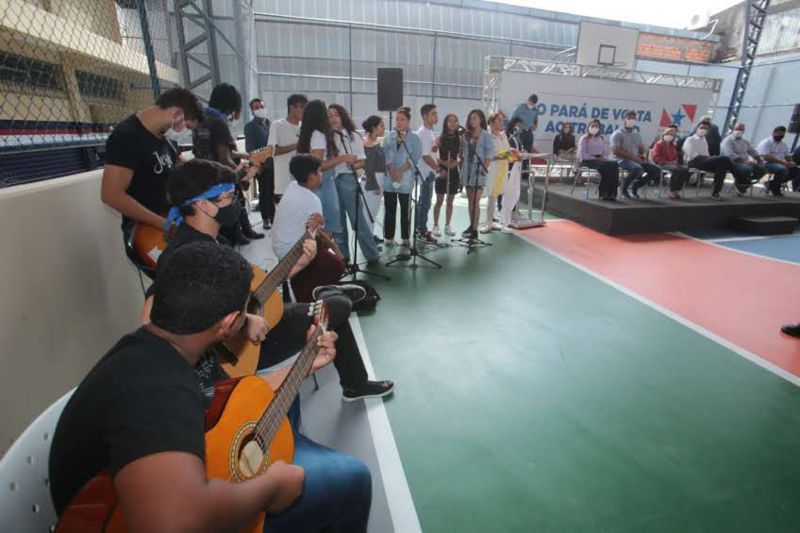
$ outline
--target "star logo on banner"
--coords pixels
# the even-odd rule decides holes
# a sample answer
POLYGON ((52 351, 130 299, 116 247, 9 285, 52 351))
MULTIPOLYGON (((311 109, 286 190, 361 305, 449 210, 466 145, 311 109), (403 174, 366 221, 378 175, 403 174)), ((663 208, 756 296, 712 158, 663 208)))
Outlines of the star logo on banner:
POLYGON ((675 114, 672 114, 672 119, 673 123, 679 126, 680 126, 681 123, 683 118, 687 115, 682 114, 680 108, 679 108, 675 114))

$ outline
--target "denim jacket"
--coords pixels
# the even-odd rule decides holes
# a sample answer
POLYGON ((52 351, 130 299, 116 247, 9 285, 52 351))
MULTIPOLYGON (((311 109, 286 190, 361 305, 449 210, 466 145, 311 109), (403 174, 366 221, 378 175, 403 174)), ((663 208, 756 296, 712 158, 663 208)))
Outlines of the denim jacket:
MULTIPOLYGON (((395 168, 402 166, 408 158, 405 148, 397 143, 397 131, 391 131, 385 136, 383 146, 387 166, 390 165, 395 168)), ((410 168, 406 170, 400 183, 399 187, 395 187, 394 183, 389 174, 388 167, 384 178, 383 188, 385 192, 395 192, 403 194, 411 194, 414 184, 414 168, 412 163, 410 168)), ((409 131, 405 137, 405 142, 409 152, 414 162, 419 164, 422 154, 421 140, 416 133, 409 131)))

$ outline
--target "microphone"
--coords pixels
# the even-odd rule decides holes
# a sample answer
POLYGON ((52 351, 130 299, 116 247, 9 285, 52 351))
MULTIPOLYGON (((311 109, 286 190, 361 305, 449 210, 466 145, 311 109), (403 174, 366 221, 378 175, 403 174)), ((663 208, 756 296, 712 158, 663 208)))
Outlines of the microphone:
POLYGON ((402 144, 402 134, 399 128, 395 128, 395 131, 397 135, 396 142, 396 146, 398 150, 402 144))
POLYGON ((463 126, 459 125, 458 125, 456 129, 456 134, 460 136, 466 135, 467 131, 463 126))

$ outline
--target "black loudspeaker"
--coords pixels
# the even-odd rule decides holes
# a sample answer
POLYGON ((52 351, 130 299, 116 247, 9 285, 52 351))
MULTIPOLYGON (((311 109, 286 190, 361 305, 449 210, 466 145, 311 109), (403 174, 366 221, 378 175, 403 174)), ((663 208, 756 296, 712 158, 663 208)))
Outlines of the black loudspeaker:
POLYGON ((403 105, 403 68, 377 68, 377 105, 379 111, 394 111, 403 105))
POLYGON ((788 128, 788 132, 796 134, 800 133, 800 104, 796 104, 793 111, 788 128))

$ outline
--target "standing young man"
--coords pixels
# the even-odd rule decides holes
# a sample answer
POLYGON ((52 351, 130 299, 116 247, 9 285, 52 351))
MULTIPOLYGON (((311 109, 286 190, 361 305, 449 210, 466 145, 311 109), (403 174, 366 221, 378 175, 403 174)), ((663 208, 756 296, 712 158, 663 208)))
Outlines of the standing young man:
MULTIPOLYGON (((254 118, 244 126, 245 148, 248 153, 266 147, 269 136, 271 122, 267 117, 267 112, 264 102, 259 98, 255 98, 250 101, 249 107, 254 118)), ((256 177, 259 185, 259 209, 262 216, 263 228, 268 230, 273 220, 275 208, 274 191, 274 160, 270 158, 262 164, 256 177)))
MULTIPOLYGON (((208 106, 205 110, 205 119, 202 126, 193 131, 193 151, 196 158, 206 159, 220 163, 233 169, 237 168, 234 158, 247 156, 236 151, 236 143, 230 130, 229 122, 237 120, 241 116, 242 106, 241 95, 237 89, 228 83, 222 83, 214 87, 210 96, 208 106)), ((249 244, 250 240, 264 238, 264 234, 253 230, 248 217, 247 209, 241 209, 238 224, 225 231, 224 236, 234 244, 243 245, 249 244)), ((236 195, 240 203, 245 206, 246 200, 242 190, 249 188, 250 182, 243 178, 236 186, 236 195)))
POLYGON ((268 145, 274 147, 273 159, 274 163, 274 188, 276 203, 278 203, 292 179, 289 169, 289 162, 296 151, 304 108, 308 101, 307 97, 302 94, 291 94, 287 100, 287 115, 285 119, 278 119, 270 126, 268 145))
POLYGON ((427 222, 432 200, 434 182, 438 165, 435 153, 437 151, 433 129, 438 122, 438 113, 435 104, 426 104, 421 107, 422 124, 416 132, 421 141, 422 149, 422 157, 419 163, 419 167, 422 179, 419 185, 419 194, 415 214, 415 229, 417 237, 430 244, 436 244, 437 241, 427 227, 427 222))
MULTIPOLYGON (((176 88, 163 92, 154 104, 139 111, 117 124, 106 142, 106 164, 103 171, 101 190, 101 201, 122 214, 122 225, 125 239, 136 221, 163 230, 169 205, 167 198, 167 180, 179 157, 176 146, 168 139, 172 132, 179 132, 187 128, 194 129, 203 119, 203 110, 196 96, 187 89, 176 88)), ((142 259, 131 257, 138 265, 142 259)), ((149 275, 153 275, 149 270, 143 269, 149 275)))
POLYGON ((535 94, 531 94, 526 102, 517 105, 512 114, 510 120, 513 121, 516 117, 521 120, 522 131, 520 135, 520 139, 522 143, 525 152, 531 152, 534 142, 534 133, 538 127, 538 111, 536 108, 538 101, 538 96, 535 94))

